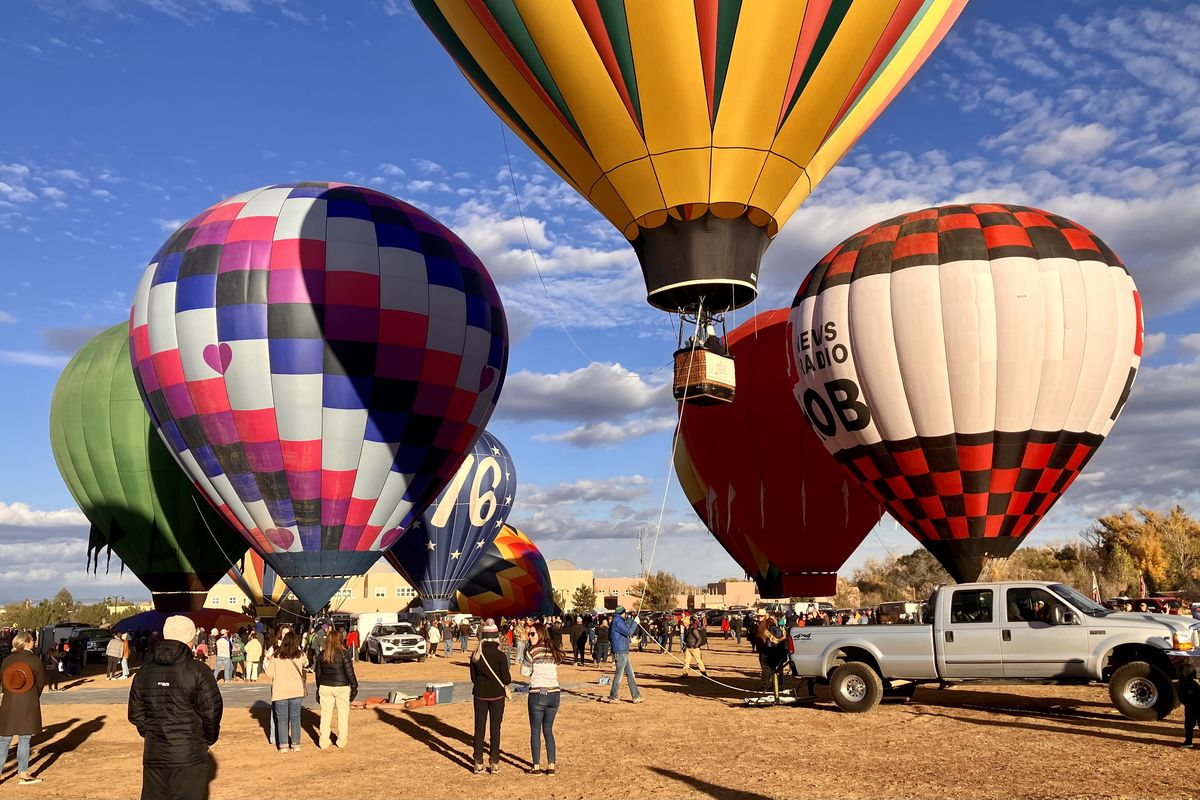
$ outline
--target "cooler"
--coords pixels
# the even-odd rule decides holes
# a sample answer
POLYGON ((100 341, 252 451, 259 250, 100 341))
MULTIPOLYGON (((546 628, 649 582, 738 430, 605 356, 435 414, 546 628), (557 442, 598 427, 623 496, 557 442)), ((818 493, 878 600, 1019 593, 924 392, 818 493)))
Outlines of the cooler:
POLYGON ((425 691, 434 693, 435 702, 439 704, 452 702, 454 684, 451 682, 443 682, 439 683, 430 683, 426 685, 425 691))

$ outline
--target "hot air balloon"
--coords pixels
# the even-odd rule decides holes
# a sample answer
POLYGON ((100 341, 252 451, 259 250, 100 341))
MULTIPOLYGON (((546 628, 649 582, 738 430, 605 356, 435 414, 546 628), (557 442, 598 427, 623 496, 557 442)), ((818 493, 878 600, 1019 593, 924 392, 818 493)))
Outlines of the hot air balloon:
POLYGON ((493 542, 486 548, 473 570, 457 591, 454 604, 458 611, 483 618, 511 618, 532 615, 554 615, 560 613, 555 601, 549 572, 545 559, 537 547, 524 533, 506 523, 493 542))
POLYGON ((1110 430, 1127 398, 1142 355, 1143 328, 1139 294, 1122 261, 1094 234, 1066 218, 1035 209, 1012 205, 972 204, 930 208, 890 219, 852 236, 824 257, 805 279, 792 305, 789 336, 797 371, 795 398, 831 453, 959 580, 976 580, 987 558, 1008 556, 1077 477, 1110 430))
POLYGON ((346 184, 307 182, 261 188, 221 201, 182 226, 155 255, 138 285, 129 332, 139 388, 156 427, 189 476, 312 613, 322 608, 349 577, 365 572, 452 477, 491 414, 503 383, 508 351, 506 322, 500 299, 486 269, 457 236, 420 210, 379 192, 346 184))
POLYGON ((275 617, 280 606, 290 593, 290 589, 258 553, 251 549, 246 551, 237 564, 229 570, 228 575, 233 581, 247 596, 255 607, 257 616, 267 618, 275 617))
POLYGON ((50 411, 50 436, 53 453, 64 482, 91 524, 89 558, 106 545, 150 589, 155 608, 166 612, 202 609, 208 591, 226 573, 232 556, 244 547, 240 537, 207 504, 155 434, 137 391, 129 359, 127 328, 124 322, 106 330, 85 344, 66 366, 55 387, 50 411))
POLYGON ((836 593, 837 571, 879 520, 884 510, 831 458, 793 400, 790 389, 794 378, 788 355, 787 308, 760 313, 732 331, 727 340, 738 367, 741 388, 731 404, 683 409, 680 424, 680 440, 676 448, 677 470, 686 495, 709 530, 758 585, 764 597, 823 596, 836 593))
POLYGON ((419 518, 387 553, 388 562, 416 589, 425 611, 444 611, 449 609, 457 591, 501 530, 509 514, 516 492, 516 474, 511 457, 502 443, 488 431, 484 431, 453 478, 433 503, 422 511, 419 518))
MULTIPOLYGON (((415 9, 481 96, 523 141, 631 241, 641 263, 651 306, 696 316, 702 324, 756 298, 760 257, 783 224, 926 60, 963 9, 967 0, 812 0, 808 3, 676 2, 609 0, 414 0, 415 9)), ((729 365, 710 358, 719 383, 732 381, 729 365)))

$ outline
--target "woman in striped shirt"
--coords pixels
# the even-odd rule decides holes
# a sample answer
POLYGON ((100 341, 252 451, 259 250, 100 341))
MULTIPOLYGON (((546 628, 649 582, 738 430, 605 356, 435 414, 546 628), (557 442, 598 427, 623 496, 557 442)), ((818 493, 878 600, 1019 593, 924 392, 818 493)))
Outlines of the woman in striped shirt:
POLYGON ((557 638, 552 636, 545 625, 538 623, 528 633, 528 647, 524 653, 521 669, 522 674, 530 678, 528 706, 531 732, 532 766, 529 774, 556 775, 556 754, 553 724, 559 708, 560 692, 557 667, 566 659, 557 638), (548 762, 545 767, 540 766, 541 746, 543 736, 545 740, 548 762))

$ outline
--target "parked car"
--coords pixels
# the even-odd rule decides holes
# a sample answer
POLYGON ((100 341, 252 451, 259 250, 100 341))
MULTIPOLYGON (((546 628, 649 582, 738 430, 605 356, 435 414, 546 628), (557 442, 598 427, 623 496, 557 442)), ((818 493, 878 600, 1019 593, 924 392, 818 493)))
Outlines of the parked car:
POLYGON ((114 637, 109 629, 83 627, 73 630, 68 641, 73 644, 86 640, 86 646, 83 661, 84 666, 91 663, 105 663, 107 643, 114 637))
POLYGON ((969 583, 940 588, 930 599, 931 621, 924 625, 793 628, 787 638, 796 675, 828 682, 833 700, 843 711, 864 712, 876 706, 887 690, 910 692, 918 684, 990 680, 1075 682, 1108 682, 1111 703, 1124 715, 1135 720, 1162 720, 1178 703, 1173 683, 1183 666, 1200 665, 1200 623, 1188 617, 1110 611, 1064 583, 1032 582, 969 583))
POLYGON ((416 630, 412 624, 405 622, 391 624, 376 624, 367 636, 363 646, 365 658, 377 664, 392 661, 416 660, 422 662, 427 658, 427 642, 416 630))

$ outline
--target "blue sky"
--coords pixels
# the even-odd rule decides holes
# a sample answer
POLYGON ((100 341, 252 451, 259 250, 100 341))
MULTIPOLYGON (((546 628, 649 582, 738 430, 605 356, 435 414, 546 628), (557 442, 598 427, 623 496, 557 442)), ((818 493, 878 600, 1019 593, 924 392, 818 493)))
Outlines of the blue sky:
MULTIPOLYGON (((502 290, 514 338, 509 380, 491 429, 508 444, 523 483, 512 518, 552 557, 565 557, 610 576, 637 572, 636 530, 654 526, 667 488, 665 522, 654 565, 696 582, 739 573, 691 514, 667 473, 672 409, 664 366, 675 343, 670 319, 648 307, 632 251, 624 240, 501 125, 404 2, 327 3, 310 0, 43 0, 5 3, 0 16, 0 387, 0 600, 52 591, 64 581, 83 597, 136 589, 128 575, 84 576, 84 525, 54 467, 46 432, 50 394, 64 361, 93 331, 124 318, 141 268, 176 224, 224 197, 255 186, 298 179, 341 180, 370 185, 419 205, 458 231, 485 261, 502 290), (546 280, 544 292, 526 247, 527 230, 546 280), (526 213, 518 217, 512 179, 526 213)), ((759 310, 785 305, 812 264, 843 238, 877 220, 932 204, 963 200, 1029 203, 1074 218, 1102 236, 1127 262, 1145 299, 1149 353, 1124 416, 1086 474, 1033 533, 1032 543, 1071 538, 1097 515, 1124 505, 1181 503, 1195 510, 1200 466, 1200 249, 1195 236, 1200 189, 1200 4, 974 1, 928 64, 799 211, 766 253, 759 310)), ((886 521, 847 564, 914 548, 913 539, 886 521)))

